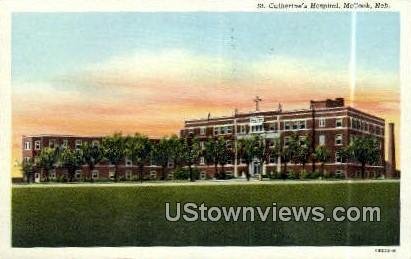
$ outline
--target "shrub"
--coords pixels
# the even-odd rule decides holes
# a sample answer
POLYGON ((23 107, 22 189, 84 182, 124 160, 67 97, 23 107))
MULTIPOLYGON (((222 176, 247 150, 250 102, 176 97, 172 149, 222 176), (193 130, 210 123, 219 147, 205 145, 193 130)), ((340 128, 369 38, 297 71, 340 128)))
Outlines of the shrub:
MULTIPOLYGON (((174 179, 179 180, 188 180, 190 177, 189 169, 187 168, 179 168, 174 171, 174 179)), ((198 180, 200 177, 200 170, 197 168, 192 168, 193 178, 198 180)))
POLYGON ((314 171, 316 172, 312 172, 310 175, 310 178, 313 179, 318 179, 321 175, 321 173, 317 171, 314 171))
POLYGON ((288 174, 288 179, 293 180, 298 179, 298 174, 293 171, 289 171, 288 174))
POLYGON ((300 179, 310 179, 311 178, 311 174, 304 170, 300 175, 300 179))

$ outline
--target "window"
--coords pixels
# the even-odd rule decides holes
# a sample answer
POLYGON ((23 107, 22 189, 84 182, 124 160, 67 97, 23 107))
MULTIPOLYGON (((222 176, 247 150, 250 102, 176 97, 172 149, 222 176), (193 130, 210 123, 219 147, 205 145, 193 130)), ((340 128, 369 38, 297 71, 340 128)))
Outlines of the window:
POLYGON ((191 135, 195 132, 194 131, 191 127, 189 130, 188 128, 188 134, 191 135))
POLYGON ((240 133, 245 133, 243 134, 247 133, 246 128, 246 126, 245 125, 241 125, 240 128, 240 133))
POLYGON ((226 134, 227 132, 227 127, 224 126, 220 128, 220 134, 226 134))
POLYGON ((25 157, 23 158, 24 162, 29 162, 31 158, 29 157, 25 157))
POLYGON ((132 160, 127 157, 125 159, 125 163, 126 167, 131 167, 132 165, 132 160))
POLYGON ((336 134, 335 139, 335 145, 342 145, 343 143, 343 139, 342 134, 336 134))
POLYGON ((293 124, 292 122, 292 128, 293 130, 297 130, 298 128, 298 122, 294 122, 293 124))
POLYGON ((218 127, 214 127, 214 135, 219 135, 220 133, 220 128, 218 127))
POLYGON ((93 140, 92 142, 92 146, 99 146, 100 143, 99 140, 93 140))
POLYGON ((77 139, 75 142, 75 147, 76 149, 80 149, 82 142, 82 140, 77 139))
POLYGON ((335 159, 336 163, 342 163, 343 161, 342 157, 340 156, 338 150, 335 154, 335 159))
POLYGON ((305 129, 306 127, 306 121, 304 120, 300 121, 299 122, 299 129, 305 129))
POLYGON ((275 123, 271 123, 270 125, 269 123, 269 127, 270 131, 276 131, 275 123))
POLYGON ((115 172, 110 170, 109 173, 109 179, 114 180, 115 176, 115 172))
POLYGON ((335 175, 338 176, 343 176, 344 175, 344 171, 342 170, 336 170, 335 175))
POLYGON ((200 130, 200 135, 205 135, 206 133, 206 128, 205 127, 201 127, 200 130))
POLYGON ((273 148, 275 145, 275 141, 273 140, 267 140, 267 143, 269 147, 273 148))
POLYGON ((376 134, 379 135, 380 135, 380 127, 378 126, 376 126, 376 134))
POLYGON ((300 145, 304 145, 305 147, 306 144, 305 139, 306 141, 306 136, 299 136, 299 143, 300 145))
POLYGON ((55 180, 56 178, 56 170, 52 170, 50 173, 50 178, 51 180, 55 180))
POLYGON ((204 141, 200 141, 200 147, 203 151, 205 148, 205 146, 204 141))
POLYGON ((24 145, 24 149, 27 150, 31 150, 32 148, 32 142, 25 142, 24 145))
POLYGON ((262 132, 263 130, 263 125, 255 125, 251 126, 251 131, 252 133, 257 132, 262 132))
POLYGON ((80 179, 81 175, 81 170, 76 170, 75 173, 75 177, 76 179, 80 179))
POLYGON ((231 126, 227 126, 227 133, 230 134, 232 133, 232 127, 231 126))
POLYGON ((285 130, 289 130, 291 127, 290 122, 288 121, 286 122, 285 123, 285 130))
POLYGON ((67 148, 68 146, 68 140, 66 139, 64 139, 62 143, 63 148, 67 148))
POLYGON ((132 178, 132 171, 130 170, 126 170, 125 175, 125 176, 127 180, 131 180, 132 178))
POLYGON ((326 122, 325 118, 320 118, 319 121, 319 127, 325 127, 326 126, 326 122))
POLYGON ((39 140, 35 141, 34 149, 36 150, 40 150, 41 148, 41 142, 42 141, 39 140))
POLYGON ((51 139, 50 141, 49 139, 49 146, 50 148, 54 148, 56 143, 56 140, 55 139, 51 139))
POLYGON ((200 165, 204 165, 205 163, 205 159, 202 155, 202 157, 200 157, 200 165))
POLYGON ((200 173, 200 178, 201 180, 205 180, 206 178, 206 172, 202 171, 200 173))
POLYGON ((227 159, 227 164, 232 165, 233 163, 232 158, 231 157, 227 159))
POLYGON ((92 179, 98 179, 99 175, 99 171, 97 170, 93 170, 92 173, 92 179))
POLYGON ((150 178, 152 179, 156 179, 157 178, 157 174, 156 171, 151 171, 150 174, 150 178))
POLYGON ((342 118, 337 118, 336 121, 336 127, 342 127, 343 122, 342 118))
POLYGON ((319 145, 325 145, 325 135, 319 135, 319 145))
POLYGON ((284 147, 287 147, 289 143, 290 139, 290 137, 284 137, 284 147))
POLYGON ((171 158, 168 162, 168 166, 167 164, 168 168, 173 168, 174 166, 174 162, 171 158))
POLYGON ((269 157, 269 163, 275 164, 276 162, 276 158, 277 160, 276 156, 272 155, 269 157))

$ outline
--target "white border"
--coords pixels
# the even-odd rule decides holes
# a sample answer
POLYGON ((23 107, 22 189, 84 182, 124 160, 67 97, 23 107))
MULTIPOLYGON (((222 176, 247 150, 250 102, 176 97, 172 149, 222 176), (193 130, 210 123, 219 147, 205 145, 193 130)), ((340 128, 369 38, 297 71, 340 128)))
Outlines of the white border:
MULTIPOLYGON (((0 258, 135 258, 156 258, 160 257, 195 258, 231 258, 235 257, 248 258, 270 258, 274 257, 289 258, 303 257, 308 258, 318 258, 322 256, 336 258, 409 258, 411 251, 411 214, 410 189, 411 177, 408 172, 411 165, 409 154, 411 149, 408 145, 401 145, 401 164, 402 168, 401 191, 401 247, 395 247, 397 253, 374 253, 374 247, 187 247, 156 247, 152 248, 142 247, 107 248, 11 248, 10 208, 11 202, 11 167, 11 121, 10 52, 11 13, 16 12, 84 12, 91 11, 96 12, 135 11, 144 12, 167 11, 179 12, 190 11, 209 11, 220 12, 224 11, 265 12, 274 12, 269 9, 259 10, 255 8, 257 2, 269 3, 274 1, 263 1, 249 0, 237 1, 223 0, 159 1, 125 0, 73 1, 65 0, 57 1, 53 0, 31 1, 6 1, 0 2, 0 44, 1 48, 0 57, 0 125, 1 129, 0 144, 0 258)), ((410 87, 411 77, 410 63, 411 59, 411 9, 411 5, 405 1, 381 1, 390 3, 392 7, 389 11, 401 11, 401 143, 411 143, 410 127, 411 117, 410 87)), ((284 3, 293 1, 283 0, 284 3)), ((317 2, 327 2, 321 0, 317 2)), ((368 1, 372 3, 377 1, 368 1)))

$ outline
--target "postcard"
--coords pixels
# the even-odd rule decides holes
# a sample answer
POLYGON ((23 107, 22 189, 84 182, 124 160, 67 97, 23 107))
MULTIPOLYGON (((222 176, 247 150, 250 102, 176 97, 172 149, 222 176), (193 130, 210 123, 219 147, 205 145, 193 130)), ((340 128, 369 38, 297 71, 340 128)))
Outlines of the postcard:
POLYGON ((4 3, 1 15, 2 92, 2 160, 4 199, 2 215, 4 258, 151 258, 156 257, 233 258, 293 258, 297 256, 336 258, 406 258, 409 253, 410 199, 408 166, 409 148, 408 114, 409 80, 410 5, 402 2, 347 1, 313 2, 259 0, 240 3, 207 1, 201 2, 176 1, 163 6, 159 3, 125 2, 52 3, 45 1, 37 6, 14 2, 4 3))

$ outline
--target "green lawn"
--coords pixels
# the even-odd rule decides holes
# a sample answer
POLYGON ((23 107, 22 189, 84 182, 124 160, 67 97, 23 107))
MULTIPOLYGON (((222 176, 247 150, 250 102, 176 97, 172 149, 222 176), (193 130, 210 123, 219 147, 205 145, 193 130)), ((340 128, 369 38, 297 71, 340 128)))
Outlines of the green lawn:
POLYGON ((261 246, 308 245, 322 246, 341 245, 399 245, 399 182, 385 182, 377 181, 372 183, 343 183, 323 184, 319 183, 283 184, 269 184, 195 185, 117 186, 46 187, 42 188, 24 187, 12 188, 12 237, 13 247, 103 246, 261 246), (262 221, 254 222, 166 222, 165 217, 165 202, 195 202, 199 204, 204 201, 207 206, 271 206, 274 201, 278 206, 324 206, 328 208, 339 206, 381 206, 381 222, 282 222, 262 221))

